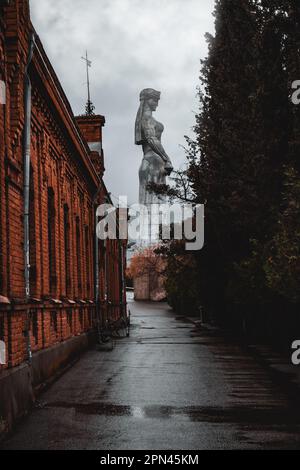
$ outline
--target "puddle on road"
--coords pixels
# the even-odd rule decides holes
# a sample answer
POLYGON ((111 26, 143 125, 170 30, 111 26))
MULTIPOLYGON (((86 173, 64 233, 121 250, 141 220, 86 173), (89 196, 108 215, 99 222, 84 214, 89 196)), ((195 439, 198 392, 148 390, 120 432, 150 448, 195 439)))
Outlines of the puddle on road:
POLYGON ((129 406, 111 404, 98 402, 88 403, 79 403, 55 402, 52 403, 47 403, 44 407, 44 409, 57 408, 61 408, 70 409, 74 408, 76 412, 83 414, 90 415, 117 416, 132 416, 132 408, 129 406))
POLYGON ((154 405, 142 407, 112 404, 99 402, 89 403, 78 403, 54 402, 45 404, 44 409, 59 408, 73 409, 78 413, 88 415, 95 415, 109 417, 132 417, 136 419, 171 419, 178 418, 187 419, 193 422, 201 422, 221 424, 228 423, 243 423, 265 425, 300 425, 300 415, 289 409, 275 409, 236 407, 227 408, 209 407, 174 407, 170 406, 154 405))

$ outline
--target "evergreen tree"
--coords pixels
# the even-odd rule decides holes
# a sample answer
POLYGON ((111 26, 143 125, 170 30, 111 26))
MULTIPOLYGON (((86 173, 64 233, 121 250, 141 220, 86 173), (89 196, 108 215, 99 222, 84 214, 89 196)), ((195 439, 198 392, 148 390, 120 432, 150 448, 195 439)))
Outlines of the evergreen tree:
MULTIPOLYGON (((300 304, 300 202, 299 162, 300 148, 300 106, 293 105, 290 98, 293 81, 300 80, 300 6, 297 0, 216 0, 215 13, 215 36, 208 35, 209 55, 202 63, 199 95, 200 107, 196 120, 194 140, 188 138, 188 176, 195 202, 206 204, 205 246, 203 250, 192 255, 194 262, 177 266, 174 257, 181 261, 182 252, 172 243, 166 255, 170 260, 169 267, 172 278, 168 285, 175 303, 180 299, 181 279, 189 278, 192 270, 198 287, 199 303, 227 322, 226 312, 237 310, 240 314, 267 311, 275 315, 277 305, 300 304)), ((195 289, 185 291, 186 305, 195 303, 195 289)))
MULTIPOLYGON (((268 283, 273 292, 282 296, 287 302, 300 303, 300 165, 299 161, 300 149, 300 107, 295 105, 290 100, 290 131, 288 141, 288 151, 287 162, 283 171, 284 183, 280 207, 278 213, 278 222, 271 240, 267 247, 264 266, 268 283)), ((300 6, 298 2, 291 0, 282 2, 281 27, 285 33, 283 46, 284 56, 284 66, 287 72, 287 88, 291 91, 293 82, 300 79, 300 6)))
MULTIPOLYGON (((245 272, 241 274, 245 261, 251 262, 253 243, 263 246, 270 238, 276 221, 282 186, 282 166, 287 156, 287 137, 289 126, 288 97, 282 47, 283 31, 274 24, 278 14, 274 8, 263 6, 261 2, 246 0, 217 0, 216 5, 216 35, 209 38, 209 57, 203 63, 201 76, 204 92, 200 93, 201 108, 195 128, 196 138, 194 142, 190 140, 190 177, 199 200, 206 203, 206 245, 204 251, 198 254, 199 282, 206 289, 203 293, 207 306, 224 311, 224 306, 244 300, 240 287, 249 281, 245 272), (214 304, 217 297, 219 306, 214 304)), ((252 282, 251 298, 257 294, 257 302, 261 297, 255 287, 261 292, 261 281, 267 289, 262 266, 257 266, 258 272, 248 274, 259 283, 252 282)))

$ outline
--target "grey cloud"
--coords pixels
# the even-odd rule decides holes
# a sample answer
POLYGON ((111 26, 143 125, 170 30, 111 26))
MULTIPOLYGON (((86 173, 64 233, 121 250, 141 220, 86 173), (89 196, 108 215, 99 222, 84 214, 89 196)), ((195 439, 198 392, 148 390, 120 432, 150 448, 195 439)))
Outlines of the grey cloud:
POLYGON ((197 108, 196 92, 201 59, 207 55, 207 46, 204 36, 205 32, 213 32, 213 21, 212 12, 215 0, 61 0, 57 2, 50 0, 31 0, 31 10, 33 23, 43 42, 50 59, 61 81, 75 114, 83 113, 86 99, 85 74, 84 64, 80 59, 87 48, 92 61, 91 78, 92 97, 97 112, 106 116, 107 122, 104 133, 104 145, 107 171, 105 179, 109 188, 114 195, 127 194, 131 202, 137 201, 138 187, 138 170, 142 157, 140 148, 135 146, 133 140, 134 121, 139 103, 139 91, 146 87, 152 87, 162 91, 162 98, 156 116, 166 126, 162 142, 177 168, 184 162, 184 153, 180 146, 185 144, 183 135, 190 134, 194 121, 193 111, 197 108))

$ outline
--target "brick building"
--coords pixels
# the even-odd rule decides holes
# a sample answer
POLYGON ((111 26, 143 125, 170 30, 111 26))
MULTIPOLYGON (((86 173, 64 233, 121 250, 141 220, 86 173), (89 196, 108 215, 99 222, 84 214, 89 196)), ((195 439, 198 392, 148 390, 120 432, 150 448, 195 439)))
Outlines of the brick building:
POLYGON ((110 199, 103 180, 104 158, 102 146, 102 132, 105 122, 104 116, 94 115, 75 117, 54 70, 30 21, 29 0, 0 0, 0 79, 2 86, 0 109, 0 341, 6 345, 6 363, 0 366, 0 420, 8 426, 27 409, 33 399, 33 390, 89 343, 97 312, 104 316, 119 317, 126 307, 124 275, 126 262, 126 243, 118 241, 96 242, 95 223, 96 206, 110 199), (5 86, 6 101, 3 92, 5 86))

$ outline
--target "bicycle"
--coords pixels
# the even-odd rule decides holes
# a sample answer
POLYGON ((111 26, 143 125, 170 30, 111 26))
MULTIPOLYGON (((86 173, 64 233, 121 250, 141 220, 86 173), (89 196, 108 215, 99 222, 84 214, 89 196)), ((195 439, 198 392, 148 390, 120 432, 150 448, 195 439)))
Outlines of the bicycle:
POLYGON ((116 339, 118 339, 130 336, 130 320, 131 314, 130 309, 128 313, 124 314, 119 318, 115 321, 111 321, 106 318, 104 325, 98 318, 98 339, 100 344, 106 344, 111 343, 111 349, 115 349, 114 348, 116 344, 116 339))
POLYGON ((113 323, 114 332, 115 332, 118 338, 127 337, 127 339, 130 335, 130 330, 131 314, 130 309, 127 314, 127 310, 124 316, 124 314, 117 320, 113 323))
POLYGON ((113 350, 115 346, 115 343, 112 332, 112 326, 110 321, 106 318, 101 317, 98 310, 97 315, 97 323, 98 343, 99 345, 103 344, 105 345, 111 343, 111 348, 109 349, 113 350))

